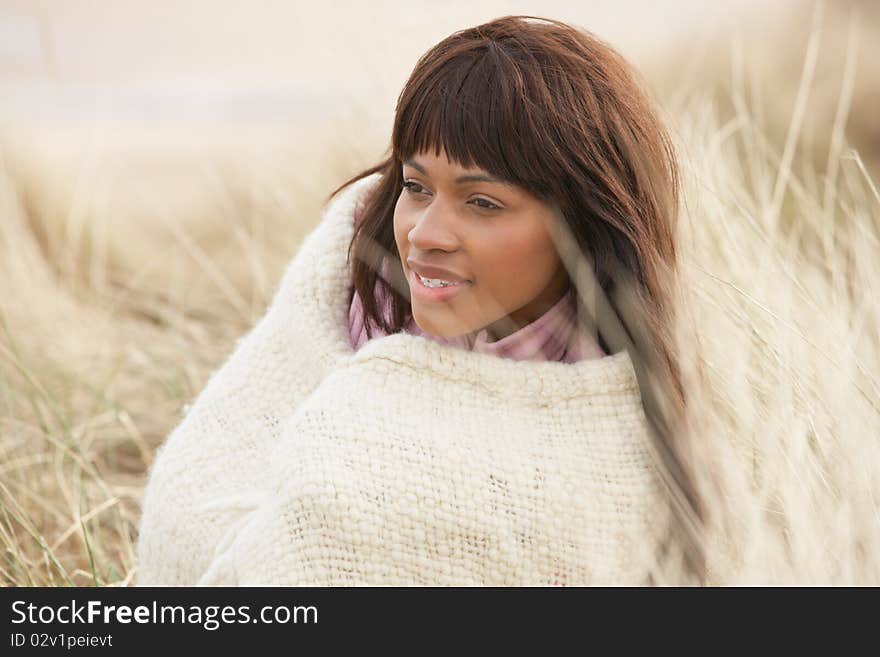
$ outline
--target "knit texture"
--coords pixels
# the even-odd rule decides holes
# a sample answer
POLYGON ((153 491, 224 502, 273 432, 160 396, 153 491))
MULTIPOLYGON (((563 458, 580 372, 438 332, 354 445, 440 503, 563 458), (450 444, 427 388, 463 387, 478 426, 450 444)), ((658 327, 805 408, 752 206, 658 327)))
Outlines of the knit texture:
POLYGON ((137 551, 139 585, 575 585, 644 583, 655 540, 668 517, 649 454, 647 424, 632 363, 626 352, 569 364, 551 361, 517 361, 451 347, 405 332, 371 340, 354 353, 348 334, 350 267, 346 260, 356 203, 380 174, 374 174, 344 189, 330 204, 289 265, 268 310, 211 379, 157 453, 144 495, 137 551))

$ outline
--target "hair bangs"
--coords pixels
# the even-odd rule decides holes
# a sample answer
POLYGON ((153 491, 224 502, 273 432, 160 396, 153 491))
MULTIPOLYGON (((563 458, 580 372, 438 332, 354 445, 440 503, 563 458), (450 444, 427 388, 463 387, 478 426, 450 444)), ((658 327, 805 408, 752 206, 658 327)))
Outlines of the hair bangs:
POLYGON ((533 192, 546 187, 534 172, 556 170, 544 159, 549 149, 539 142, 540 132, 533 128, 537 122, 533 105, 526 111, 522 82, 523 76, 512 59, 504 55, 500 46, 491 43, 478 49, 458 54, 455 58, 438 63, 434 69, 411 81, 401 95, 392 136, 393 155, 399 163, 419 152, 445 152, 448 158, 466 168, 480 168, 501 179, 533 192))

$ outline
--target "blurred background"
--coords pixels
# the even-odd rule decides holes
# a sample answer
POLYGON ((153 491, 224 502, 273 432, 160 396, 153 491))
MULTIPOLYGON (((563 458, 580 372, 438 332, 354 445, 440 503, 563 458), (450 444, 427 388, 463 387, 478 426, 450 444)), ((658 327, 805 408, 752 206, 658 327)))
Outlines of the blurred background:
MULTIPOLYGON (((692 284, 715 354, 739 354, 715 380, 718 433, 749 447, 751 436, 773 436, 772 417, 786 446, 793 429, 791 397, 775 397, 761 364, 771 355, 785 391, 796 381, 816 381, 797 402, 812 410, 795 421, 808 436, 858 441, 878 428, 877 256, 880 152, 880 7, 876 0, 820 2, 794 0, 525 2, 424 0, 359 2, 51 0, 0 0, 0 546, 0 584, 127 584, 137 581, 134 553, 140 496, 152 456, 212 372, 264 310, 284 269, 336 184, 380 159, 387 149, 396 98, 420 54, 450 33, 506 14, 534 14, 576 23, 616 47, 640 71, 678 142, 683 166, 689 174, 684 254, 703 275, 692 284), (846 413, 859 420, 852 434, 834 424, 846 413), (766 280, 776 280, 775 298, 766 299, 766 280), (798 335, 805 345, 803 354, 789 347, 798 335), (731 298, 723 281, 744 293, 731 298), (792 268, 774 275, 772 263, 792 268)), ((839 522, 840 489, 802 504, 839 528, 839 543, 816 544, 819 526, 801 524, 810 555, 855 550, 849 524, 839 522)), ((876 564, 863 560, 848 570, 774 570, 775 577, 828 582, 877 576, 876 564)), ((848 477, 846 467, 818 450, 817 478, 848 477)), ((857 518, 864 508, 852 502, 844 518, 857 518)), ((875 472, 866 479, 868 494, 879 484, 875 472)), ((859 441, 853 453, 873 457, 859 441)))

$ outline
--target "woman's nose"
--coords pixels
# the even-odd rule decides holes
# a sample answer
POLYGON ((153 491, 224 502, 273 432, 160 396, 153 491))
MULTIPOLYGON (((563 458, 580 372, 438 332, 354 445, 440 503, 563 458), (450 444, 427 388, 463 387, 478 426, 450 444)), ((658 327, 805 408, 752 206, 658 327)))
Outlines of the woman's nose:
POLYGON ((428 251, 432 249, 440 249, 453 252, 458 246, 458 239, 455 232, 454 217, 451 209, 442 201, 435 198, 426 208, 416 213, 415 222, 408 235, 410 244, 421 251, 428 251))

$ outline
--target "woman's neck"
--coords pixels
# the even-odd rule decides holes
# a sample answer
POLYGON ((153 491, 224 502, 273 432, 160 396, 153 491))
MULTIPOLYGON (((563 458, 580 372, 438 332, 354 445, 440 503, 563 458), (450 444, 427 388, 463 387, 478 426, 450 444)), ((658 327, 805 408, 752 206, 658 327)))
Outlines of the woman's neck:
MULTIPOLYGON (((560 280, 554 279, 541 294, 526 305, 502 319, 485 326, 488 342, 495 342, 510 335, 539 318, 559 302, 571 289, 570 280, 567 275, 560 280)), ((483 328, 469 335, 469 342, 473 343, 476 336, 483 328)))

